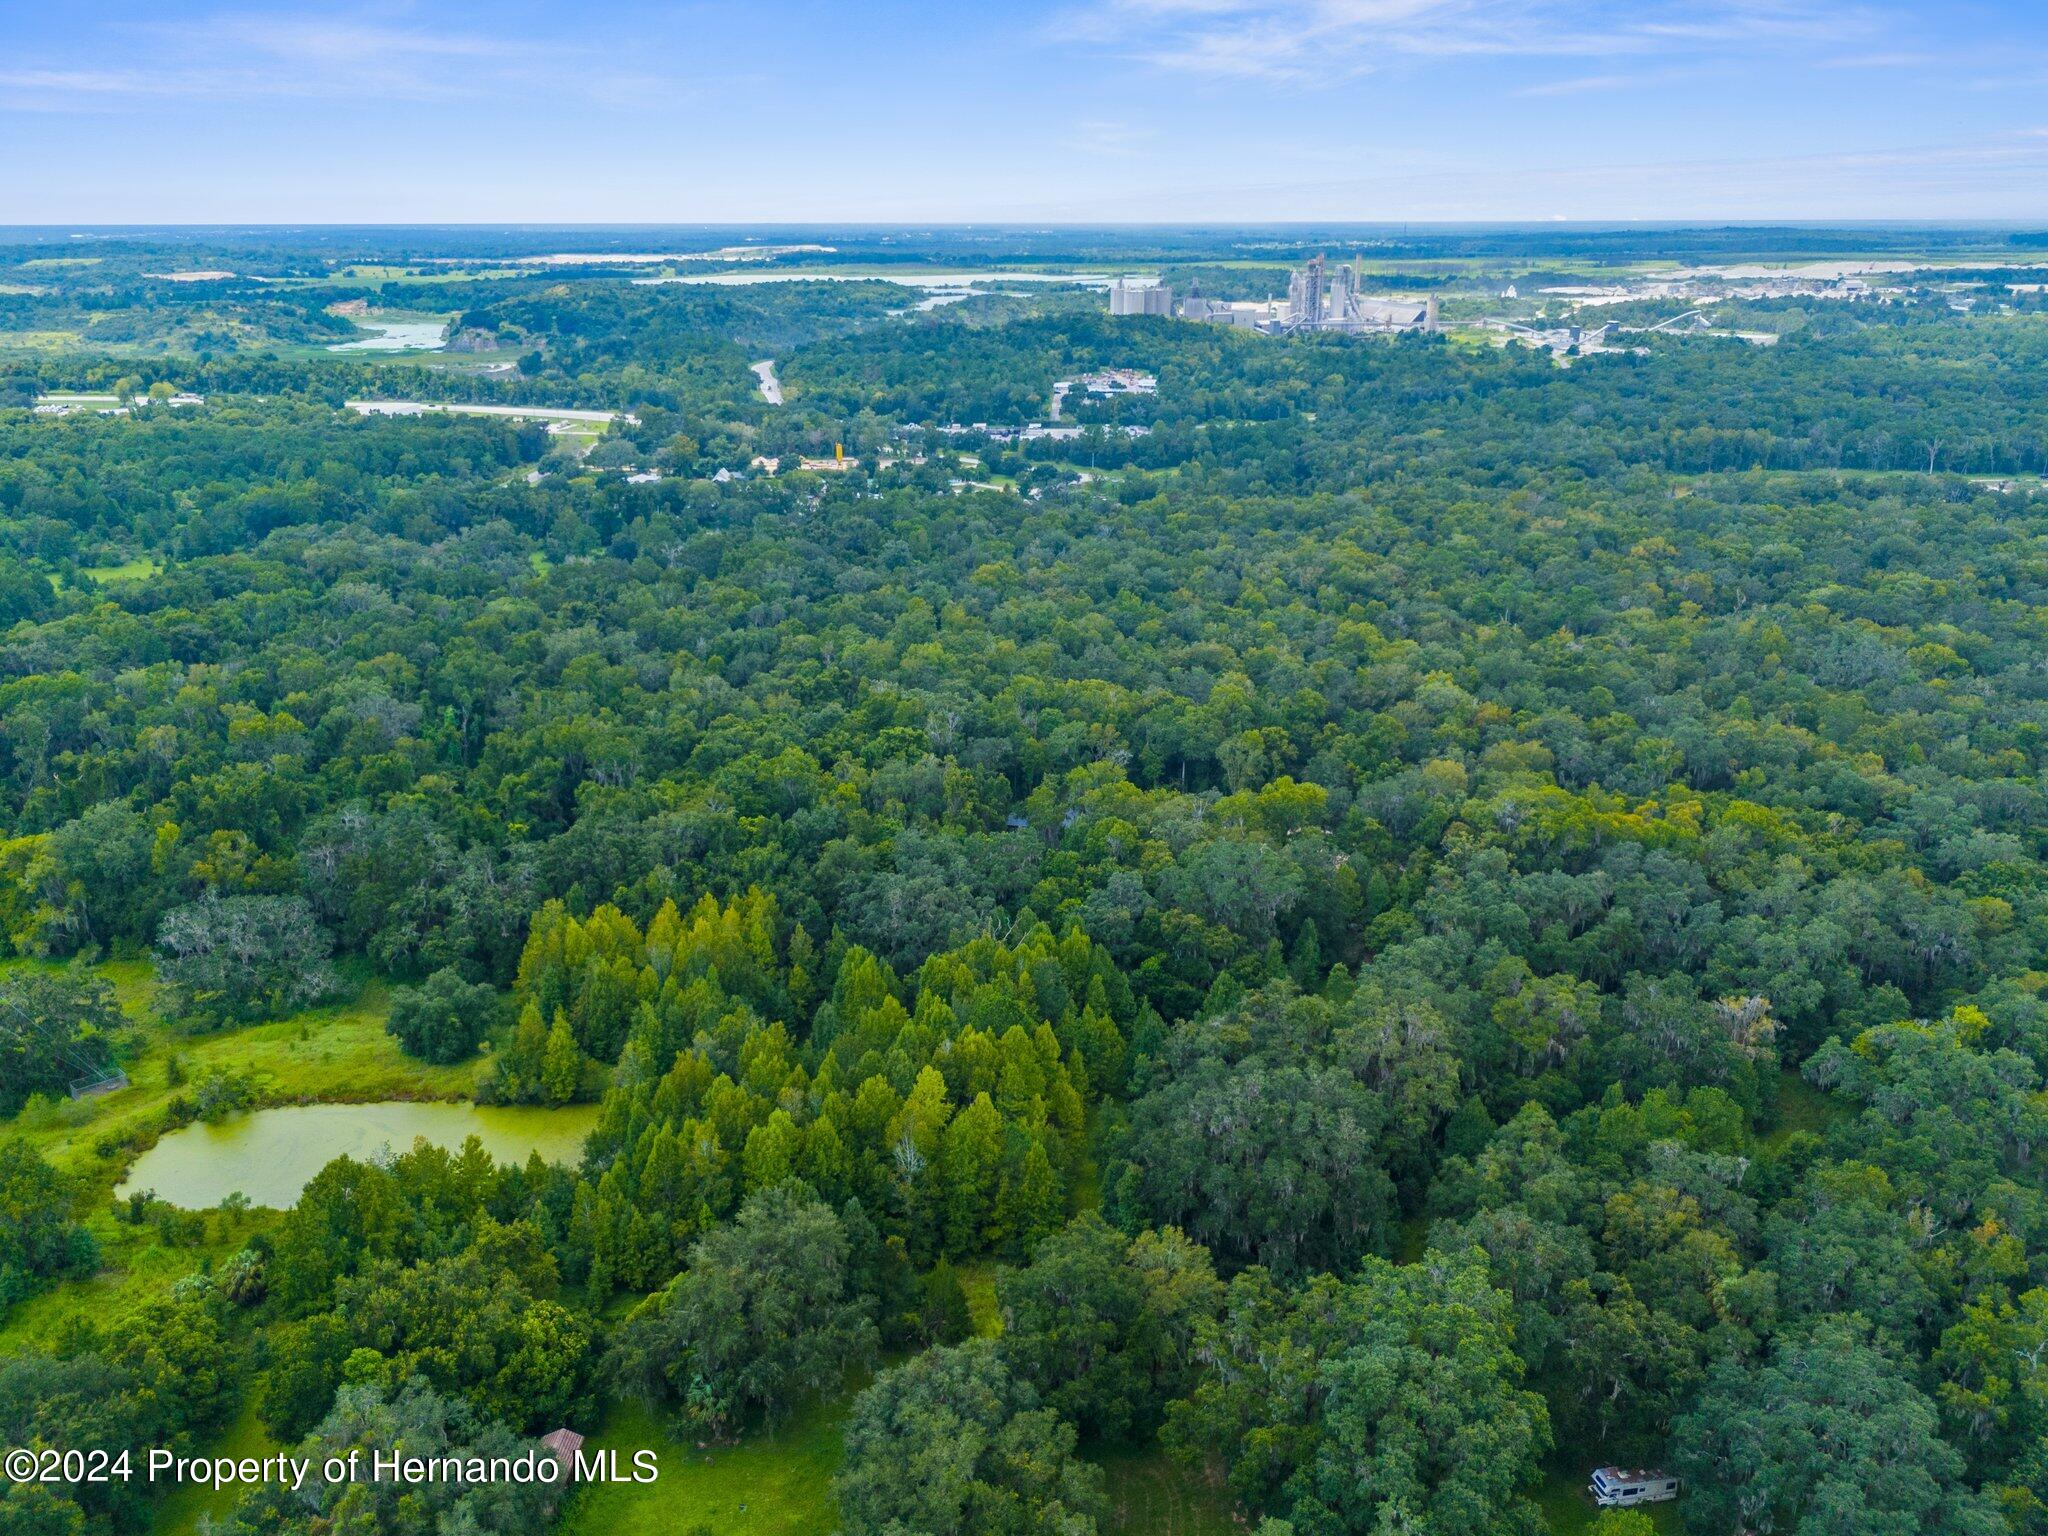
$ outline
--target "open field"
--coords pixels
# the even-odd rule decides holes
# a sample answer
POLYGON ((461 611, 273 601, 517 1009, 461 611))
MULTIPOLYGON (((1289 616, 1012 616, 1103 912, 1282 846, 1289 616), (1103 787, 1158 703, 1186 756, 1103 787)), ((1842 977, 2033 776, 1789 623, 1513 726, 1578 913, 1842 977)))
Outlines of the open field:
POLYGON ((0 1355, 27 1347, 54 1348, 80 1323, 101 1323, 163 1292, 200 1269, 217 1265, 244 1247, 252 1237, 276 1219, 273 1212, 208 1212, 192 1241, 166 1245, 154 1226, 134 1226, 114 1219, 110 1205, 95 1212, 87 1223, 100 1247, 101 1267, 93 1276, 61 1283, 35 1294, 12 1309, 0 1329, 0 1355))
POLYGON ((679 1442, 647 1411, 632 1403, 615 1407, 585 1448, 617 1448, 622 1464, 630 1464, 632 1451, 652 1447, 660 1457, 660 1480, 646 1485, 616 1484, 585 1488, 574 1495, 557 1527, 560 1536, 814 1536, 826 1536, 837 1527, 828 1484, 840 1457, 846 1400, 805 1411, 775 1433, 752 1437, 733 1447, 702 1448, 679 1442))
MULTIPOLYGON (((0 330, 0 352, 10 351, 43 352, 66 349, 80 345, 83 340, 81 333, 68 330, 0 330)), ((111 354, 122 350, 111 345, 103 349, 111 354)))
POLYGON ((161 573, 164 567, 160 561, 149 557, 135 557, 118 564, 81 567, 81 573, 100 583, 148 580, 161 573))
POLYGON ((329 276, 290 278, 283 281, 303 286, 317 285, 329 282, 392 283, 443 285, 472 282, 482 279, 507 278, 524 275, 517 269, 483 263, 473 267, 426 272, 398 265, 360 264, 337 268, 329 276))
MULTIPOLYGON (((146 581, 160 574, 164 568, 160 561, 147 557, 137 557, 115 564, 79 567, 79 574, 100 585, 129 583, 146 581)), ((53 586, 61 589, 64 581, 53 572, 50 579, 53 586)))
MULTIPOLYGON (((837 1528, 829 1482, 840 1458, 844 1421, 850 1398, 804 1411, 780 1430, 727 1447, 698 1447, 677 1441, 656 1418, 634 1403, 614 1407, 587 1445, 618 1450, 621 1465, 629 1465, 633 1451, 649 1447, 658 1453, 661 1471, 658 1482, 643 1485, 617 1484, 586 1488, 575 1494, 557 1528, 561 1536, 799 1536, 826 1536, 837 1528)), ((1113 1511, 1104 1536, 1223 1536, 1237 1529, 1227 1498, 1188 1475, 1157 1449, 1114 1449, 1092 1457, 1105 1469, 1113 1511)))

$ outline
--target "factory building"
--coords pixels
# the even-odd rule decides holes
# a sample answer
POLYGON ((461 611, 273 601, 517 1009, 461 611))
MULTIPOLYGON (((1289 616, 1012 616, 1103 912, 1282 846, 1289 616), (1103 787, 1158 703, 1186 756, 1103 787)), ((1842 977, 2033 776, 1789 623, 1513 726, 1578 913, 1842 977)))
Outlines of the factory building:
POLYGON ((1180 307, 1184 319, 1265 331, 1275 331, 1285 328, 1288 306, 1284 300, 1231 300, 1206 298, 1191 294, 1180 307))
POLYGON ((1285 329, 1350 331, 1431 330, 1438 328, 1437 302, 1434 296, 1424 299, 1366 297, 1361 290, 1361 275, 1356 265, 1329 265, 1319 255, 1291 274, 1285 329))
POLYGON ((1437 298, 1369 297, 1361 291, 1361 274, 1355 265, 1331 265, 1318 256, 1291 274, 1287 299, 1255 301, 1206 299, 1193 287, 1179 310, 1183 318, 1255 329, 1272 335, 1302 331, 1377 332, 1414 330, 1433 331, 1439 328, 1437 298))
POLYGON ((1173 313, 1172 292, 1162 284, 1120 278, 1112 283, 1109 291, 1111 315, 1117 317, 1147 315, 1169 316, 1173 313))

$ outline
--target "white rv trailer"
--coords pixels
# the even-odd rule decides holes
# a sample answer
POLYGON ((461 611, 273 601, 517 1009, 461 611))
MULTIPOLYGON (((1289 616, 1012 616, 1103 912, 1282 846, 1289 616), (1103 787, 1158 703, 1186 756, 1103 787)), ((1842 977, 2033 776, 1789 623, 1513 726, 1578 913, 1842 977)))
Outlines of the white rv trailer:
POLYGON ((1674 1500, 1679 1494, 1679 1479, 1660 1470, 1630 1470, 1609 1466, 1594 1469, 1589 1489, 1597 1505, 1604 1507, 1623 1507, 1674 1500))

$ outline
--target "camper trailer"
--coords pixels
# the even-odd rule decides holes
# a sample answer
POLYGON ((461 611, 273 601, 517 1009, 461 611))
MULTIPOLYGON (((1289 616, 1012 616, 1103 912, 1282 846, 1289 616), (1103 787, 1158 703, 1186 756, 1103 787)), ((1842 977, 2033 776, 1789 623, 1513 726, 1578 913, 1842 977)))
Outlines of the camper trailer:
POLYGON ((1589 1489, 1596 1503, 1602 1507, 1622 1507, 1673 1500, 1678 1496, 1679 1479, 1660 1470, 1629 1470, 1608 1466, 1595 1469, 1589 1489))

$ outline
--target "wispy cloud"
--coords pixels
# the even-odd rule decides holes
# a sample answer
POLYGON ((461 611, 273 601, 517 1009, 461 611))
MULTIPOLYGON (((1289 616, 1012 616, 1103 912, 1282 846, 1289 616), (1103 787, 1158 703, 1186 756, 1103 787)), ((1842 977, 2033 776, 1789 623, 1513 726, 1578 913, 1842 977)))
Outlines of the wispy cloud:
POLYGON ((1968 39, 1960 41, 1944 39, 1919 47, 1856 51, 1817 58, 1814 63, 1829 70, 1863 70, 1905 74, 1919 81, 1935 75, 1959 87, 1974 91, 2033 90, 2048 84, 2048 50, 2031 39, 2023 41, 1968 39))
POLYGON ((1101 157, 1130 158, 1137 156, 1156 136, 1153 129, 1115 120, 1083 120, 1073 125, 1071 131, 1062 138, 1061 147, 1080 153, 1101 157))
POLYGON ((1569 96, 1614 90, 1637 88, 1665 76, 1640 73, 1616 72, 1570 77, 1537 82, 1520 88, 1516 95, 1537 98, 1569 96))
POLYGON ((603 67, 582 45, 509 39, 478 32, 315 14, 284 16, 228 12, 164 22, 114 23, 78 32, 82 52, 134 62, 88 67, 73 59, 16 57, 0 70, 0 102, 19 110, 103 110, 183 98, 199 100, 336 99, 365 102, 464 100, 527 88, 636 94, 653 82, 603 67))
POLYGON ((1397 63, 1482 56, 1596 60, 1860 41, 1875 32, 1875 16, 1861 7, 1818 0, 1637 0, 1633 3, 1578 3, 1574 0, 1099 0, 1086 8, 1064 12, 1053 24, 1053 36, 1112 46, 1159 68, 1217 77, 1305 83, 1333 82, 1397 63))

